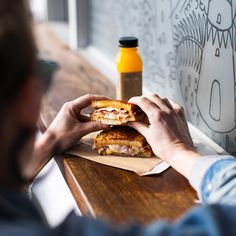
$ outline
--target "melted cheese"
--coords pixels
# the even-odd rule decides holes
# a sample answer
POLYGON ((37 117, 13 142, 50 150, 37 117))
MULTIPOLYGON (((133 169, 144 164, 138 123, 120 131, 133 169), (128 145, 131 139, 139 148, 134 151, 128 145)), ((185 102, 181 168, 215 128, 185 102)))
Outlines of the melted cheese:
POLYGON ((110 149, 114 152, 119 153, 124 153, 124 154, 132 156, 135 155, 140 154, 138 153, 142 152, 142 148, 133 147, 124 145, 118 145, 112 144, 114 145, 108 145, 109 149, 110 149))
POLYGON ((127 110, 114 108, 99 108, 101 109, 97 109, 94 113, 97 117, 101 117, 105 119, 118 120, 124 120, 130 117, 129 112, 127 110))

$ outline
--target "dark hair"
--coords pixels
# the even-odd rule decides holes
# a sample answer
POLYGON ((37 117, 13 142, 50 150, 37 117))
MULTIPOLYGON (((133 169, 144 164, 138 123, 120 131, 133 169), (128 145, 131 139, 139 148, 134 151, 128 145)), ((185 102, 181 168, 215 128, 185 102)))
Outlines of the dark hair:
MULTIPOLYGON (((32 21, 28 3, 28 0, 1 0, 0 3, 0 76, 1 74, 0 83, 0 121, 2 126, 7 118, 3 116, 5 111, 14 102, 17 97, 20 90, 30 77, 30 76, 34 74, 36 69, 36 56, 37 52, 32 30, 32 21)), ((22 127, 22 131, 19 131, 12 143, 8 153, 8 157, 10 161, 10 166, 12 174, 13 184, 18 185, 26 181, 21 176, 18 159, 19 152, 24 144, 33 132, 22 127)))
POLYGON ((20 88, 25 82, 28 77, 34 73, 34 70, 36 58, 36 48, 32 32, 32 22, 28 4, 28 2, 24 0, 1 0, 0 3, 0 71, 1 75, 0 84, 0 105, 2 109, 8 102, 16 97, 18 92, 20 88))

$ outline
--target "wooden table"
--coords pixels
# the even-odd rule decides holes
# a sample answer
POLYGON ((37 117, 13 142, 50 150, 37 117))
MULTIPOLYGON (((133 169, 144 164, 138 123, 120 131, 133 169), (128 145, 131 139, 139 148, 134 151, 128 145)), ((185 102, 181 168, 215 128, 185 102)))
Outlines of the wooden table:
MULTIPOLYGON (((190 186, 187 180, 171 168, 159 175, 140 177, 134 173, 100 164, 81 158, 70 155, 64 155, 56 158, 58 164, 82 214, 92 216, 96 218, 100 217, 108 219, 112 221, 122 223, 136 220, 144 223, 148 223, 156 219, 164 218, 174 220, 188 209, 193 206, 196 195, 194 191, 190 186)), ((36 36, 41 54, 60 63, 61 68, 54 77, 53 83, 50 91, 44 99, 42 109, 42 117, 48 126, 51 122, 63 103, 70 100, 87 93, 99 94, 103 94, 114 97, 115 92, 114 85, 105 78, 75 52, 71 51, 68 47, 57 38, 47 25, 43 24, 36 27, 36 36)))

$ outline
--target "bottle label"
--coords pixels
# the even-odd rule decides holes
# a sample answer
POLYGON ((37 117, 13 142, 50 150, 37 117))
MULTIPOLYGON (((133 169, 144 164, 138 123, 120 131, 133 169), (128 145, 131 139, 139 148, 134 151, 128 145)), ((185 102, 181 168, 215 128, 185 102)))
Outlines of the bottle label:
POLYGON ((142 72, 131 72, 127 73, 121 73, 119 74, 117 90, 117 99, 125 101, 128 101, 131 97, 136 96, 141 96, 142 94, 142 72))

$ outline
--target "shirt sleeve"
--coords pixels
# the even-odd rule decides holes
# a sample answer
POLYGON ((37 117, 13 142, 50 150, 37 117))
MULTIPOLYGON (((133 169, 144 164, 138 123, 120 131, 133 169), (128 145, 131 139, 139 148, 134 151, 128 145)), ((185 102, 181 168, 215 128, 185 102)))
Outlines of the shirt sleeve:
POLYGON ((205 156, 197 161, 194 166, 192 170, 190 175, 189 180, 191 184, 196 190, 201 201, 204 203, 228 204, 236 206, 236 159, 231 156, 205 156))

